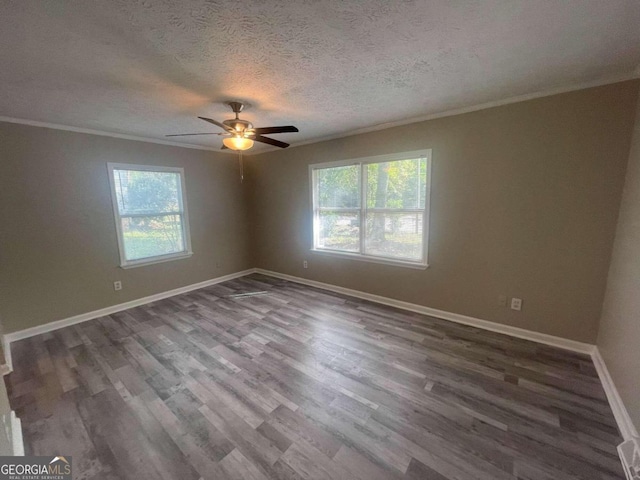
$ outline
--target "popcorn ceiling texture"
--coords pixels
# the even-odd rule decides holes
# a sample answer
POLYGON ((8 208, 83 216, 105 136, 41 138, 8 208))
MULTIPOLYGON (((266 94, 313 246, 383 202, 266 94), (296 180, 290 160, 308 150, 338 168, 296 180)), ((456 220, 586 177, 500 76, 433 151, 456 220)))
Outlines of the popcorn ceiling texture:
MULTIPOLYGON (((0 115, 160 139, 166 134, 217 131, 194 117, 231 118, 231 111, 221 102, 239 99, 252 104, 243 116, 258 126, 295 123, 302 132, 276 136, 281 140, 296 143, 395 121, 614 76, 631 74, 640 62, 640 2, 635 0, 597 1, 488 0, 463 2, 437 1, 310 1, 142 0, 56 1, 25 0, 0 4, 0 44, 0 115)), ((215 147, 221 145, 220 136, 206 136, 172 140, 215 147)))

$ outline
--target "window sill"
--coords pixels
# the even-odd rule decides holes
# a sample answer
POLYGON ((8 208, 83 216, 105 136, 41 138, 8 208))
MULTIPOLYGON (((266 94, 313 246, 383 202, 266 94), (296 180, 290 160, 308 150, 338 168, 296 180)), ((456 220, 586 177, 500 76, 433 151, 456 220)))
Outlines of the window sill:
POLYGON ((194 252, 188 251, 190 252, 182 252, 174 254, 160 256, 142 259, 134 261, 127 262, 120 265, 121 268, 126 269, 134 268, 176 260, 188 258, 192 256, 194 252))
POLYGON ((414 269, 423 270, 427 269, 430 265, 400 260, 376 257, 337 251, 317 249, 311 249, 311 252, 317 254, 334 257, 346 258, 359 261, 396 266, 414 269))

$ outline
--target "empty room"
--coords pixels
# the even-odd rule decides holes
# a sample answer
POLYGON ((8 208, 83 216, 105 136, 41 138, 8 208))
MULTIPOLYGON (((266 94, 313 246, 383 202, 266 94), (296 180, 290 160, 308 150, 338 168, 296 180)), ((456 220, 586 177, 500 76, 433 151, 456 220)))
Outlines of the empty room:
POLYGON ((640 480, 640 9, 638 0, 333 0, 299 1, 265 0, 7 0, 0 2, 0 369, 0 478, 20 480, 219 479, 640 480))

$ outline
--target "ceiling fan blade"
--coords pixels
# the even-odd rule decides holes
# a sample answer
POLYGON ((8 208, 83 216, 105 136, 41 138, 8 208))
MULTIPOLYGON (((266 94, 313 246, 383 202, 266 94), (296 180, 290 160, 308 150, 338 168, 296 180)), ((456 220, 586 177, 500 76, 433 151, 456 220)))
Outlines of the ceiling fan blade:
POLYGON ((287 148, 290 144, 277 140, 259 135, 254 135, 256 136, 252 138, 255 141, 272 145, 282 148, 287 148))
POLYGON ((257 135, 264 134, 287 133, 299 132, 298 128, 294 126, 275 126, 273 127, 268 127, 254 128, 252 131, 256 133, 257 135))
POLYGON ((228 132, 233 133, 235 133, 235 130, 231 127, 215 120, 209 118, 203 117, 197 117, 200 119, 213 124, 223 129, 228 132))
POLYGON ((165 135, 165 137, 170 137, 185 136, 189 136, 208 135, 219 135, 216 133, 189 133, 185 134, 177 134, 165 135))

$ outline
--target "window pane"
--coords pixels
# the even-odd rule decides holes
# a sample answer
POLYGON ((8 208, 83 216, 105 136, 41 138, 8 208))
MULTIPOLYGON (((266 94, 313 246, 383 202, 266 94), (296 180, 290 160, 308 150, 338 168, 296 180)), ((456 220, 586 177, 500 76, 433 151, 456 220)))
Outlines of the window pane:
POLYGON ((317 201, 319 207, 336 208, 359 208, 360 204, 359 173, 359 165, 348 166, 322 169, 316 170, 317 179, 318 195, 317 201))
POLYGON ((425 204, 426 178, 426 158, 422 158, 367 164, 367 208, 407 209, 424 208, 425 204))
POLYGON ((319 212, 318 248, 355 252, 359 252, 360 248, 360 222, 358 213, 351 213, 319 212))
POLYGON ((423 236, 423 213, 368 213, 366 219, 365 253, 369 255, 417 261, 422 260, 423 248, 422 244, 423 236))
POLYGON ((180 174, 172 172, 159 172, 128 170, 114 170, 114 181, 119 211, 121 215, 148 213, 177 212, 181 211, 180 192, 180 174))
POLYGON ((130 261, 139 259, 185 251, 181 215, 156 215, 158 216, 126 217, 121 219, 126 259, 130 261))

